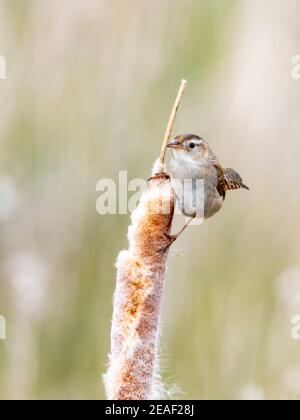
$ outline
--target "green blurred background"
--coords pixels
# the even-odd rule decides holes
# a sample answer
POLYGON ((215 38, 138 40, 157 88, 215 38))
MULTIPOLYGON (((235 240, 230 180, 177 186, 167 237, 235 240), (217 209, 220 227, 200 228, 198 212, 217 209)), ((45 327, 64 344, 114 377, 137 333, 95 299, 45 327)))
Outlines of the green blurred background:
POLYGON ((300 82, 292 79, 292 57, 300 53, 300 2, 296 0, 0 0, 0 53, 7 59, 7 79, 0 81, 0 312, 7 319, 7 341, 0 341, 0 399, 105 398, 101 377, 106 368, 115 277, 114 262, 119 251, 127 246, 126 238, 129 216, 99 216, 96 212, 96 183, 101 178, 118 179, 118 170, 128 170, 129 178, 147 178, 158 154, 169 113, 181 78, 186 78, 189 83, 176 123, 175 133, 194 132, 206 138, 224 165, 239 170, 252 191, 229 194, 222 212, 201 226, 190 228, 171 251, 164 301, 161 344, 162 374, 167 388, 174 390, 173 398, 211 399, 300 398, 300 342, 291 339, 291 318, 300 313, 299 139, 300 82))

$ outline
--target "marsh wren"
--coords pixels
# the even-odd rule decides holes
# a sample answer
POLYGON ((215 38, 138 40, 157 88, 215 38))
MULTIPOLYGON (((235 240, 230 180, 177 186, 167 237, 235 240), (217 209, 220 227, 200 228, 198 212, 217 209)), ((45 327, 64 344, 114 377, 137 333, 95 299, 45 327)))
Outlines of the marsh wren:
POLYGON ((228 190, 234 190, 242 188, 249 190, 238 173, 234 170, 230 168, 224 169, 211 149, 208 144, 203 138, 193 134, 186 134, 178 136, 168 144, 168 148, 173 149, 173 158, 171 162, 170 174, 176 197, 177 204, 183 214, 191 218, 190 220, 178 234, 170 237, 170 246, 186 228, 195 217, 202 217, 206 219, 211 217, 220 210, 223 204, 228 190), (203 180, 202 188, 196 188, 196 182, 203 180), (195 194, 202 195, 201 197, 195 197, 195 194), (183 183, 188 185, 182 185, 183 183))

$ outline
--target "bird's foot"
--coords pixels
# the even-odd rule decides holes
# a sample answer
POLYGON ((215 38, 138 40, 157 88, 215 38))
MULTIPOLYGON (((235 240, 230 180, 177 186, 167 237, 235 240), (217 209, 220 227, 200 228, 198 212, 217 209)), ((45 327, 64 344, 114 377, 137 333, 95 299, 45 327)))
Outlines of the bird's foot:
POLYGON ((156 174, 148 179, 148 182, 155 180, 159 180, 163 179, 166 180, 170 180, 170 176, 167 174, 163 172, 156 174))
POLYGON ((159 250, 158 252, 163 252, 163 253, 167 252, 172 245, 183 233, 192 222, 195 218, 197 216, 195 216, 191 218, 184 226, 176 235, 164 234, 167 239, 168 239, 169 243, 167 246, 159 250))
POLYGON ((164 235, 167 239, 169 242, 166 246, 158 250, 158 252, 162 253, 166 253, 170 248, 174 242, 178 239, 179 235, 172 235, 165 233, 164 235))

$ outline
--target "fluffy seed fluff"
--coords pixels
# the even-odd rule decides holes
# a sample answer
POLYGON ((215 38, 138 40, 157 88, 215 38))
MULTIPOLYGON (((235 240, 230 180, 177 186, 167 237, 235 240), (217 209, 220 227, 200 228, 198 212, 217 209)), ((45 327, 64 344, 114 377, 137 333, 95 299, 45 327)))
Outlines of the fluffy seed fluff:
MULTIPOLYGON (((159 377, 158 341, 159 337, 159 323, 163 291, 167 265, 167 253, 159 251, 169 244, 165 234, 170 233, 174 212, 174 192, 168 179, 163 176, 155 176, 150 183, 149 188, 142 197, 138 207, 132 216, 132 223, 128 231, 129 249, 120 253, 116 264, 117 272, 117 283, 114 298, 114 308, 112 324, 111 345, 111 351, 108 370, 104 377, 105 388, 108 399, 117 400, 138 400, 157 399, 163 396, 163 387, 159 377)), ((153 171, 154 176, 161 171, 156 162, 153 171)))

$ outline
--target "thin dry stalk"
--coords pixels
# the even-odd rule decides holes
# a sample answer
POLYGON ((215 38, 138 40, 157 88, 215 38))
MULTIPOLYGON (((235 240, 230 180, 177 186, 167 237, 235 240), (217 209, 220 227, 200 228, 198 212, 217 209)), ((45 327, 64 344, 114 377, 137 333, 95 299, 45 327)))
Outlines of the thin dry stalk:
POLYGON ((179 90, 176 98, 174 104, 169 120, 166 130, 164 138, 160 155, 160 159, 159 161, 161 166, 163 167, 164 165, 165 158, 167 146, 169 142, 170 138, 173 128, 177 113, 183 94, 187 84, 187 81, 183 79, 181 82, 179 90))
POLYGON ((160 252, 169 244, 165 234, 170 234, 173 219, 175 202, 173 189, 168 178, 163 172, 166 147, 171 134, 177 111, 186 83, 182 81, 169 121, 164 140, 160 157, 153 170, 153 177, 148 190, 143 196, 137 209, 132 216, 132 224, 129 229, 129 249, 120 253, 117 263, 117 284, 114 299, 114 308, 111 339, 111 351, 108 370, 104 377, 105 388, 108 399, 119 400, 138 400, 157 399, 162 397, 163 387, 159 380, 158 361, 158 347, 160 316, 164 284, 167 267, 167 252, 160 252))

